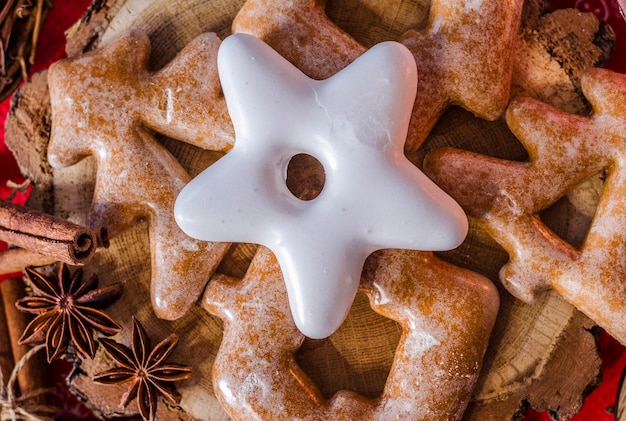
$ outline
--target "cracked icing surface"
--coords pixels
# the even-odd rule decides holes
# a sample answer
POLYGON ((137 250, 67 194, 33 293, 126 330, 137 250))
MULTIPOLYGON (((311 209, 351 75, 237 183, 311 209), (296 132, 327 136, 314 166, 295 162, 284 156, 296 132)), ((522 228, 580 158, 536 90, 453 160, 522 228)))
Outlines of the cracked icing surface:
POLYGON ((182 315, 197 300, 210 276, 225 252, 227 244, 200 242, 185 235, 175 223, 172 212, 176 195, 191 178, 170 153, 153 138, 152 130, 206 149, 227 150, 233 142, 232 129, 218 81, 215 55, 220 42, 214 34, 201 35, 188 45, 168 66, 157 72, 148 72, 147 67, 150 46, 146 35, 134 32, 105 47, 85 55, 55 63, 48 72, 52 112, 52 132, 48 153, 49 162, 55 167, 70 166, 92 154, 97 160, 97 176, 92 205, 87 218, 89 226, 106 226, 112 236, 128 227, 141 217, 149 219, 152 262, 152 300, 156 315, 171 320, 182 315))
POLYGON ((381 397, 369 399, 350 391, 340 391, 329 400, 324 399, 317 388, 296 363, 294 355, 304 339, 291 318, 280 269, 274 256, 266 248, 260 248, 242 282, 222 276, 215 277, 208 287, 204 299, 205 309, 224 319, 224 336, 213 370, 214 387, 223 407, 236 420, 264 419, 269 420, 386 420, 390 419, 435 420, 461 419, 478 374, 498 308, 498 292, 488 280, 474 273, 448 264, 436 258, 430 253, 394 250, 379 251, 368 259, 361 285, 375 311, 400 323, 403 331, 390 373, 381 397))
POLYGON ((363 263, 370 253, 381 248, 398 247, 421 250, 447 250, 459 246, 467 232, 467 219, 460 207, 403 156, 402 149, 417 83, 415 64, 408 50, 400 44, 392 42, 378 44, 331 78, 321 81, 311 80, 259 39, 246 34, 235 34, 223 41, 218 58, 219 73, 237 138, 234 149, 194 179, 181 191, 174 210, 177 222, 186 233, 202 240, 247 242, 266 245, 276 254, 283 272, 296 325, 310 338, 325 338, 334 332, 344 320, 356 294, 363 263), (290 194, 285 183, 285 173, 290 157, 303 152, 320 160, 326 173, 326 183, 319 196, 310 201, 303 201, 290 194))
POLYGON ((540 101, 524 98, 513 100, 507 112, 507 123, 528 151, 529 162, 510 162, 462 151, 446 149, 429 153, 425 161, 425 170, 466 209, 470 216, 476 217, 486 229, 510 254, 510 262, 503 267, 500 276, 506 287, 521 300, 532 301, 546 288, 552 288, 619 340, 626 344, 626 212, 626 173, 624 169, 626 133, 626 76, 608 70, 592 69, 582 77, 582 89, 593 108, 592 116, 579 116, 560 111, 540 101), (538 213, 566 194, 571 188, 604 169, 608 170, 606 183, 588 233, 580 248, 575 248, 558 237, 541 222, 538 213))

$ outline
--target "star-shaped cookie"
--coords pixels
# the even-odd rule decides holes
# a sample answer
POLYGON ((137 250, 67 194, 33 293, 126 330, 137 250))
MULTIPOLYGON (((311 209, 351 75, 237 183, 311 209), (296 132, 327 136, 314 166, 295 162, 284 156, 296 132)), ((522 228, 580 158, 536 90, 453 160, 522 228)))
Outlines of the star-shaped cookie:
POLYGON ((405 158, 403 146, 417 83, 415 63, 409 51, 394 41, 377 45, 333 77, 320 81, 309 78, 259 39, 246 34, 236 34, 223 41, 218 58, 219 72, 230 115, 235 127, 236 141, 233 150, 191 181, 178 196, 175 209, 176 220, 184 231, 195 238, 211 241, 232 241, 264 244, 276 254, 284 275, 295 321, 304 334, 313 338, 323 338, 335 331, 345 318, 356 293, 364 260, 374 250, 391 247, 427 250, 443 250, 458 247, 467 233, 467 219, 459 206, 405 158), (319 196, 309 201, 300 200, 288 190, 285 179, 288 163, 296 154, 307 154, 318 160, 325 170, 326 182, 319 196))
POLYGON ((592 69, 582 77, 582 90, 594 109, 592 116, 571 115, 539 101, 527 98, 513 100, 506 113, 507 124, 529 152, 528 162, 505 161, 465 151, 450 149, 435 150, 426 156, 425 171, 460 203, 470 216, 478 219, 483 227, 509 252, 510 260, 501 270, 501 281, 514 295, 525 301, 533 301, 540 292, 551 287, 623 343, 626 343, 626 206, 626 76, 604 69, 592 69), (601 171, 606 171, 605 186, 587 235, 580 247, 574 247, 559 237, 543 223, 539 214, 566 194, 568 190, 601 171))
POLYGON ((87 217, 89 226, 106 226, 113 237, 141 218, 149 219, 152 269, 152 301, 157 315, 170 320, 181 316, 199 296, 228 245, 203 242, 187 237, 174 222, 173 209, 175 198, 190 177, 177 161, 153 136, 152 130, 209 150, 228 150, 233 143, 233 133, 218 79, 216 61, 220 40, 213 34, 205 34, 196 38, 166 67, 156 72, 148 71, 150 44, 145 33, 132 32, 111 44, 85 55, 57 62, 50 68, 49 79, 52 113, 52 132, 48 152, 49 162, 56 167, 71 166, 91 154, 97 161, 97 177, 91 208, 87 217))

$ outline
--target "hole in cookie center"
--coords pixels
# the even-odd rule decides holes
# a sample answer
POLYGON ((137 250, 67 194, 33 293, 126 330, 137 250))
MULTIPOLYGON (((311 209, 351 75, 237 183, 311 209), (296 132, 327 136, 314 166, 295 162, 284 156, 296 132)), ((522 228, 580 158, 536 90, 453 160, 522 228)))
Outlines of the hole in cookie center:
POLYGON ((382 394, 391 368, 402 332, 401 326, 396 322, 380 315, 370 308, 368 297, 359 291, 347 318, 339 330, 328 338, 319 340, 306 339, 296 354, 298 364, 320 390, 323 396, 328 400, 339 390, 350 390, 368 398, 376 398, 382 394))
POLYGON ((318 197, 324 187, 326 178, 324 169, 320 161, 310 155, 302 153, 292 157, 288 165, 286 183, 288 190, 296 197, 305 201, 309 201, 318 197))

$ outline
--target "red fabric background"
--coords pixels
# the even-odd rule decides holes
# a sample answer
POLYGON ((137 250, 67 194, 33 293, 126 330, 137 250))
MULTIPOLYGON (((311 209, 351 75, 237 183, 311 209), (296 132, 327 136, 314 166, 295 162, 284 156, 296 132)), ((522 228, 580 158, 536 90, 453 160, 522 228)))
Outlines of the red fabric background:
MULTIPOLYGON (((607 334, 601 333, 599 345, 603 361, 603 382, 586 400, 583 410, 573 419, 577 421, 608 421, 614 419, 613 411, 619 379, 626 365, 626 349, 607 334)), ((53 62, 63 57, 65 44, 64 31, 77 21, 90 4, 92 0, 65 0, 56 2, 45 23, 35 63, 31 71, 35 72, 46 68, 53 62)), ((549 0, 553 8, 575 7, 582 11, 592 12, 609 23, 618 35, 615 51, 607 67, 622 73, 626 73, 626 23, 618 11, 617 4, 614 0, 549 0)), ((63 409, 57 418, 61 420, 85 420, 90 418, 87 411, 78 404, 67 392, 62 378, 69 368, 67 363, 60 362, 53 365, 55 400, 63 409)), ((4 145, 4 131, 0 129, 0 197, 7 197, 11 190, 5 185, 8 179, 19 183, 24 180, 11 154, 4 145)), ((547 413, 538 413, 529 409, 525 421, 547 421, 551 419, 547 413)), ((0 127, 4 127, 5 118, 10 106, 10 100, 0 103, 0 127)), ((14 201, 23 205, 28 193, 16 195, 14 201)), ((0 242, 0 250, 6 249, 6 245, 0 242)))

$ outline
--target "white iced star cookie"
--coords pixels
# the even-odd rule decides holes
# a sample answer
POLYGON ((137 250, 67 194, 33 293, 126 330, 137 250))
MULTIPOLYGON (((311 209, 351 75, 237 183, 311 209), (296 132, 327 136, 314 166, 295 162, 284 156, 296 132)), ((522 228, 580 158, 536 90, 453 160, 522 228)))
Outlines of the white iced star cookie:
POLYGON ((236 136, 235 146, 230 152, 190 182, 179 194, 175 207, 176 221, 189 236, 206 241, 246 242, 265 245, 274 252, 283 271, 294 321, 303 334, 312 338, 323 338, 332 334, 345 319, 357 291, 364 262, 368 255, 377 249, 392 248, 438 251, 457 247, 467 235, 467 219, 460 206, 405 158, 403 148, 417 87, 417 71, 413 55, 399 43, 387 42, 376 45, 343 70, 328 79, 319 81, 309 78, 261 41, 251 35, 235 34, 223 41, 218 54, 219 75, 236 136), (322 192, 314 200, 304 201, 294 196, 286 186, 287 167, 292 157, 302 153, 314 156, 324 168, 326 179, 322 192))

